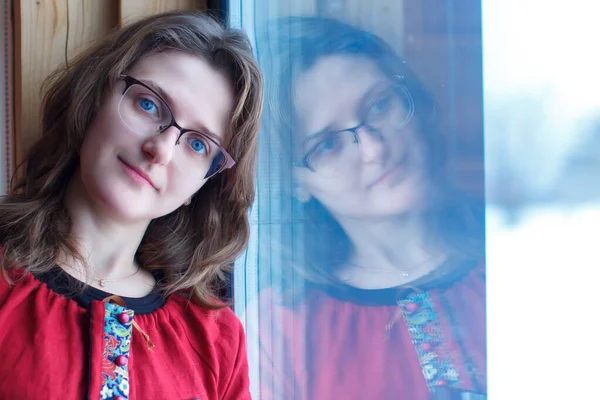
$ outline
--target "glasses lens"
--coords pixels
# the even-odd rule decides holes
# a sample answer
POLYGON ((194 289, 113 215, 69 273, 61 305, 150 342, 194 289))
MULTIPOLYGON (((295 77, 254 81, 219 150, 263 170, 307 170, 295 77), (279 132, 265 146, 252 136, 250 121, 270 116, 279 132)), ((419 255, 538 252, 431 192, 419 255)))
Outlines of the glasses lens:
POLYGON ((403 86, 398 85, 391 87, 376 94, 373 100, 369 105, 365 120, 369 126, 379 130, 382 134, 399 129, 406 125, 412 116, 414 109, 413 99, 407 89, 403 86))
POLYGON ((217 142, 207 135, 199 132, 191 131, 187 131, 180 137, 180 145, 183 146, 183 153, 181 156, 190 170, 197 170, 202 172, 204 177, 203 179, 207 179, 222 171, 225 167, 227 162, 227 157, 224 150, 217 142))
POLYGON ((326 135, 312 148, 307 158, 308 165, 315 171, 325 176, 334 176, 340 172, 345 170, 357 160, 359 155, 359 146, 358 141, 355 135, 352 131, 341 131, 339 132, 333 132, 326 135))
POLYGON ((153 135, 161 131, 161 127, 168 125, 172 121, 172 116, 168 106, 154 93, 150 90, 140 85, 134 84, 128 88, 121 98, 118 109, 118 112, 123 122, 132 130, 141 135, 153 135))

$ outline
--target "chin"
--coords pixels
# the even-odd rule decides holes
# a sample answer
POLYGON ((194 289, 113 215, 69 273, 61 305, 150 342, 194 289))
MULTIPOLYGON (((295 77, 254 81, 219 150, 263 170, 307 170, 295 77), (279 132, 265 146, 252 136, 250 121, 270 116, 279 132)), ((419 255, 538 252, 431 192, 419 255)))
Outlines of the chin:
POLYGON ((156 213, 155 209, 149 201, 141 196, 137 195, 126 190, 126 188, 122 188, 117 184, 111 185, 103 185, 99 187, 96 193, 92 193, 92 202, 98 204, 102 209, 102 213, 120 221, 132 221, 149 220, 153 218, 150 214, 156 213))
POLYGON ((333 215, 339 217, 348 217, 357 220, 389 220, 409 214, 420 208, 420 203, 416 204, 412 202, 405 202, 392 201, 386 202, 379 199, 376 201, 365 201, 358 204, 349 205, 344 209, 337 208, 335 211, 331 210, 333 215))
POLYGON ((423 188, 402 188, 402 190, 389 192, 385 195, 381 194, 377 196, 373 196, 370 202, 372 210, 379 210, 379 213, 393 215, 400 213, 404 213, 421 208, 424 204, 425 197, 421 189, 423 188))
POLYGON ((399 217, 405 216, 415 211, 415 207, 407 206, 398 206, 396 207, 385 207, 375 208, 371 209, 369 213, 365 213, 357 218, 377 220, 389 221, 399 217))

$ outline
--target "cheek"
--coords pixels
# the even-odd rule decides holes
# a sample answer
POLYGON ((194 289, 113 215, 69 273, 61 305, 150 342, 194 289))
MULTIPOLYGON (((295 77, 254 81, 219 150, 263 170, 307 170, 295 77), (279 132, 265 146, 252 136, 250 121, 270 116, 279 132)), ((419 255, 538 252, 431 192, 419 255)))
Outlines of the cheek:
POLYGON ((105 154, 108 150, 112 152, 116 150, 130 152, 139 151, 142 146, 142 141, 138 134, 131 131, 112 115, 106 115, 99 114, 98 118, 94 121, 88 130, 82 146, 82 157, 105 154))
POLYGON ((101 110, 86 132, 86 135, 83 144, 82 152, 91 148, 101 148, 108 144, 113 144, 121 138, 126 137, 123 127, 119 120, 115 119, 115 116, 105 110, 101 110))
POLYGON ((180 171, 175 168, 170 168, 168 172, 168 186, 165 194, 175 203, 182 203, 195 194, 207 182, 190 176, 186 171, 180 171))
POLYGON ((106 146, 106 142, 103 138, 103 127, 98 124, 94 124, 88 131, 82 145, 80 159, 81 167, 84 172, 89 169, 94 167, 106 146))

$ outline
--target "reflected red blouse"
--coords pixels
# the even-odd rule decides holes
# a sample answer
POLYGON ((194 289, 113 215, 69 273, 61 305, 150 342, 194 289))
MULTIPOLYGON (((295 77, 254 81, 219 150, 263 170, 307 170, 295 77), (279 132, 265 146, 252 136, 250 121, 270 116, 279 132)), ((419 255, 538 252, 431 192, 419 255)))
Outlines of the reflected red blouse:
POLYGON ((347 286, 335 288, 314 288, 293 304, 282 305, 280 297, 270 290, 262 293, 258 310, 261 323, 258 332, 252 332, 249 336, 258 335, 261 344, 260 379, 261 399, 343 400, 430 400, 436 391, 463 390, 482 394, 486 392, 485 301, 485 280, 483 263, 474 263, 462 270, 420 286, 417 290, 395 288, 379 290, 363 290, 347 286))
POLYGON ((91 287, 79 294, 69 293, 73 278, 56 270, 37 276, 28 273, 11 286, 0 276, 0 399, 117 399, 179 400, 202 399, 250 399, 248 370, 243 329, 240 322, 230 309, 209 311, 178 295, 173 295, 165 299, 157 294, 135 299, 123 298, 127 307, 101 300, 111 295, 91 287), (149 349, 148 342, 141 331, 145 332, 155 348, 149 349))

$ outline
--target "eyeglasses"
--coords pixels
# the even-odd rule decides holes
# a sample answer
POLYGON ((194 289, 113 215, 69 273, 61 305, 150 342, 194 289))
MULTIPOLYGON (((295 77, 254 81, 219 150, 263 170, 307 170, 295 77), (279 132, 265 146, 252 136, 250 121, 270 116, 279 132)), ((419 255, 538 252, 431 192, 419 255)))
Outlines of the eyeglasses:
POLYGON ((294 162, 294 166, 307 168, 322 175, 334 175, 360 160, 360 141, 357 131, 364 126, 370 133, 380 140, 392 140, 409 121, 414 113, 414 101, 407 88, 399 84, 395 84, 382 90, 377 90, 363 106, 359 114, 361 121, 357 126, 339 131, 327 131, 318 133, 312 136, 318 140, 299 161, 294 162))
POLYGON ((162 133, 172 126, 176 127, 180 132, 176 142, 178 146, 182 141, 185 145, 183 153, 177 156, 187 170, 204 172, 204 179, 207 179, 235 165, 235 161, 209 132, 200 132, 180 127, 175 120, 172 112, 166 101, 153 89, 132 77, 125 75, 121 75, 121 79, 125 82, 125 88, 118 105, 118 114, 125 125, 131 130, 143 136, 151 136, 162 133))

